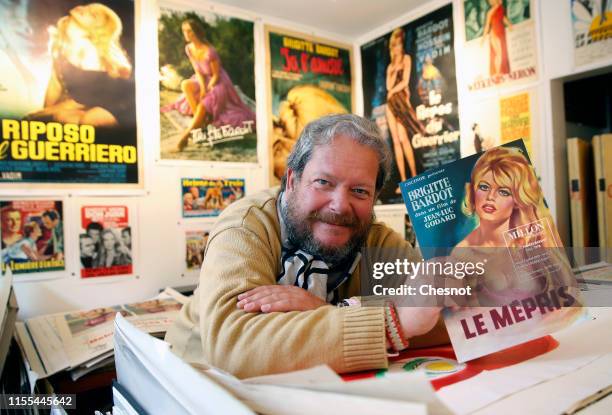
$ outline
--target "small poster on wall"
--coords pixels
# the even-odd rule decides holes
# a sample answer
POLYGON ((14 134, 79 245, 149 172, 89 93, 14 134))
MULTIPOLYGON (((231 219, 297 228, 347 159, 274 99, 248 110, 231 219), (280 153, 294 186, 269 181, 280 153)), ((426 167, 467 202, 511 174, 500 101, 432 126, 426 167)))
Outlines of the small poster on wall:
POLYGON ((574 41, 574 49, 575 65, 580 66, 595 62, 604 58, 609 58, 612 54, 612 1, 608 0, 570 0, 572 22, 574 41))
POLYGON ((210 232, 210 226, 205 229, 195 230, 189 230, 185 231, 185 258, 187 271, 191 271, 198 272, 202 265, 206 246, 210 232))
POLYGON ((537 67, 536 33, 533 13, 532 0, 463 0, 463 12, 465 35, 465 43, 463 48, 464 66, 461 70, 470 92, 534 81, 538 78, 537 67))
POLYGON ((243 197, 245 193, 245 180, 240 178, 236 179, 212 178, 181 178, 182 212, 183 217, 189 218, 218 216, 228 205, 243 197))
POLYGON ((270 97, 268 104, 270 119, 270 130, 269 149, 271 156, 271 185, 277 185, 285 172, 287 158, 305 125, 311 121, 325 115, 354 112, 352 85, 352 54, 350 45, 345 45, 307 35, 270 27, 266 27, 267 51, 267 66, 270 97))
POLYGON ((29 183, 73 183, 138 185, 139 181, 139 160, 135 109, 134 2, 130 0, 100 0, 95 2, 68 0, 52 1, 9 1, 0 3, 0 13, 2 24, 0 43, 0 132, 0 182, 29 183))
POLYGON ((130 217, 135 213, 126 205, 83 205, 81 209, 81 226, 79 238, 80 265, 81 269, 80 274, 82 278, 102 277, 133 274, 133 224, 130 217))
POLYGON ((205 10, 184 9, 162 0, 158 28, 160 87, 160 159, 198 160, 226 162, 257 162, 257 155, 253 22, 221 15, 205 10))
POLYGON ((365 116, 375 120, 394 155, 392 174, 379 197, 382 204, 402 203, 398 183, 424 171, 458 159, 460 155, 458 104, 455 70, 452 3, 451 3, 366 44, 361 47, 365 116))
POLYGON ((462 143, 462 156, 464 157, 522 138, 530 156, 534 156, 532 143, 537 132, 535 124, 537 120, 535 113, 536 109, 535 100, 535 91, 525 91, 519 93, 473 102, 463 107, 463 118, 469 129, 462 143))
POLYGON ((1 221, 1 242, 2 272, 10 268, 13 274, 21 274, 65 270, 64 256, 63 207, 62 201, 52 200, 13 200, 11 201, 0 201, 1 221))

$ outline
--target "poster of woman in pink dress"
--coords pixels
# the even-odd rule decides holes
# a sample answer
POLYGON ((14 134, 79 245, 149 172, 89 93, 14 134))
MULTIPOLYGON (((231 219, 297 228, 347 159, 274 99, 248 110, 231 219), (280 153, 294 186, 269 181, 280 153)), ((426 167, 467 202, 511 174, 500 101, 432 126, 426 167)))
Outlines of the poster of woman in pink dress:
POLYGON ((254 85, 252 59, 253 37, 253 23, 208 13, 183 12, 162 8, 159 30, 160 68, 161 158, 171 158, 222 161, 255 161, 255 103, 249 96, 254 96, 254 85), (236 50, 242 50, 250 45, 250 55, 237 54, 236 50), (236 34, 244 33, 247 38, 236 38, 236 34), (249 72, 250 76, 243 75, 249 72))

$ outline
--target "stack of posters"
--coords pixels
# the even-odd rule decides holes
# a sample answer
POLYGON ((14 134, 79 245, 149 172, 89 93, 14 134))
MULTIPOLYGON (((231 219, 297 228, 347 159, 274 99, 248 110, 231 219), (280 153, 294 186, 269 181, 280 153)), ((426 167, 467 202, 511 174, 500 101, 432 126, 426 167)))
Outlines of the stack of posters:
POLYGON ((165 333, 177 316, 182 304, 183 297, 172 290, 168 289, 158 297, 147 301, 71 312, 46 315, 32 318, 16 324, 17 338, 32 371, 42 378, 64 370, 74 371, 74 376, 81 375, 113 355, 113 322, 118 312, 132 322, 135 326, 148 333, 155 334, 165 333))
POLYGON ((463 362, 540 337, 572 324, 584 315, 579 290, 522 139, 507 144, 454 162, 401 183, 402 192, 424 259, 429 260, 442 258, 446 288, 452 285, 463 289, 463 294, 444 298, 444 305, 452 304, 456 307, 445 309, 444 318, 458 361, 463 362), (446 267, 450 267, 453 271, 446 274, 446 267))

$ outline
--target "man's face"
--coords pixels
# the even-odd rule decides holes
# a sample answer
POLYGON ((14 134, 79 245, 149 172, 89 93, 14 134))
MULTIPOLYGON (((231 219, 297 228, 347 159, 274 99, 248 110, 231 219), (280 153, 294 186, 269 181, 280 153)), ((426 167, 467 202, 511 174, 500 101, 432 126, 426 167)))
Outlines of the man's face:
POLYGON ((325 260, 334 264, 344 259, 363 243, 371 224, 373 207, 375 199, 375 187, 378 168, 378 157, 373 149, 359 144, 349 138, 337 136, 330 145, 316 147, 299 180, 292 170, 288 170, 286 194, 285 221, 290 241, 301 248, 312 254, 321 256, 325 260))
POLYGON ((84 257, 92 257, 94 253, 95 249, 95 244, 93 240, 94 239, 87 237, 89 238, 82 238, 80 241, 80 246, 81 256, 84 257))
POLYGON ((93 239, 94 243, 96 243, 100 241, 100 230, 96 229, 89 229, 87 232, 92 239, 93 239))
POLYGON ((21 214, 17 211, 10 211, 5 214, 4 218, 5 222, 5 228, 8 232, 15 233, 20 232, 21 228, 21 214))
POLYGON ((52 229, 56 226, 58 221, 56 219, 55 221, 50 218, 49 216, 45 215, 42 216, 42 221, 45 228, 50 229, 52 229))

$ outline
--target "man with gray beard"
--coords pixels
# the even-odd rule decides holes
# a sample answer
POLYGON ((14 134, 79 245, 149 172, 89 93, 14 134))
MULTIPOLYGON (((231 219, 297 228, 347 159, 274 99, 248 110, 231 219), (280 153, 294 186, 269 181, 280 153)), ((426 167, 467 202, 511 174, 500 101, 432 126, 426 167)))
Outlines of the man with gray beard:
POLYGON ((305 127, 287 162, 287 169, 280 188, 273 188, 235 202, 224 210, 210 235, 201 272, 199 287, 166 337, 176 354, 191 363, 207 363, 221 368, 241 378, 301 369, 326 363, 339 373, 388 367, 387 352, 401 350, 411 344, 434 344, 448 341, 444 327, 439 322, 439 308, 398 307, 388 304, 376 307, 360 305, 359 259, 363 248, 373 247, 403 249, 410 260, 418 260, 417 254, 402 237, 381 223, 373 222, 373 206, 388 174, 390 155, 375 124, 356 115, 332 115, 314 121, 305 127))

